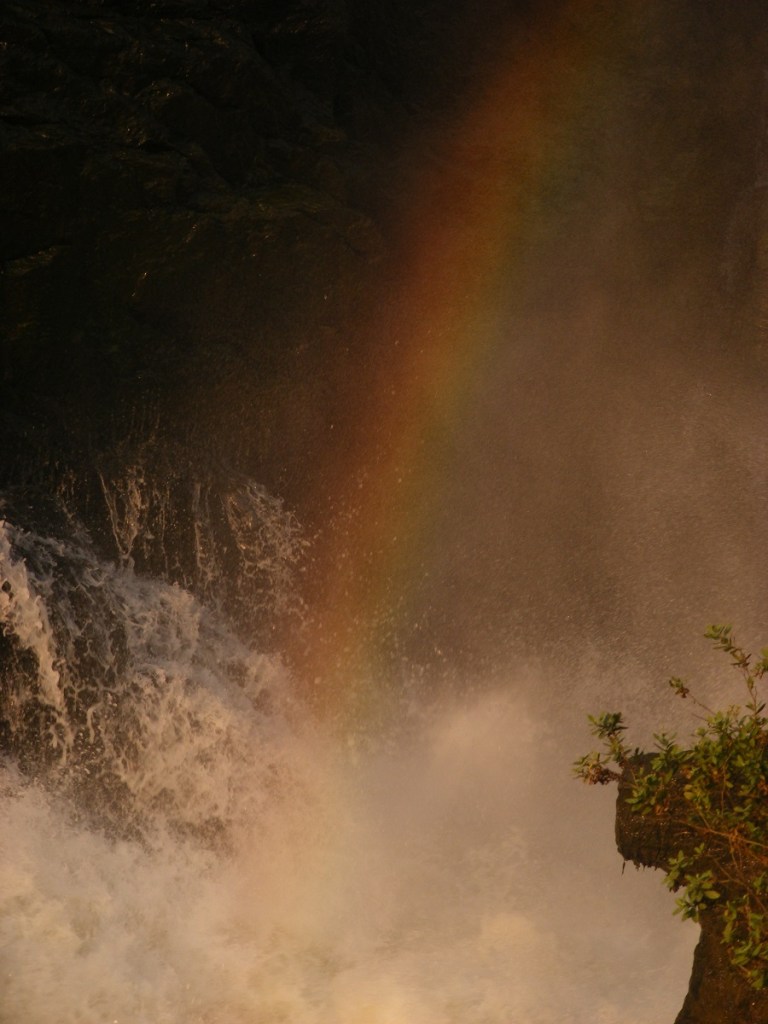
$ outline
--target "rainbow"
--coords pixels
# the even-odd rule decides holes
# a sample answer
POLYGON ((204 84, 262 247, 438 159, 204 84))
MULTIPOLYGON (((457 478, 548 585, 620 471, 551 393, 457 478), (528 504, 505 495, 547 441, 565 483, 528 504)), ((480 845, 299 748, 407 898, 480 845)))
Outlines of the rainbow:
POLYGON ((319 702, 338 709, 354 699, 351 678, 369 679, 376 675, 376 623, 384 608, 396 605, 398 616, 409 615, 409 589, 431 541, 430 526, 452 468, 445 443, 462 424, 475 397, 474 389, 501 347, 514 343, 498 325, 505 303, 527 288, 528 258, 548 223, 543 215, 549 196, 566 182, 580 137, 590 119, 589 102, 600 93, 600 69, 618 34, 643 13, 634 3, 608 15, 595 0, 568 0, 555 13, 540 17, 522 44, 519 35, 507 38, 443 141, 441 170, 422 173, 405 207, 398 277, 372 315, 375 389, 364 397, 356 449, 339 464, 322 469, 337 509, 353 510, 341 528, 329 531, 317 560, 319 584, 312 601, 317 610, 307 646, 310 654, 302 672, 314 682, 319 702))

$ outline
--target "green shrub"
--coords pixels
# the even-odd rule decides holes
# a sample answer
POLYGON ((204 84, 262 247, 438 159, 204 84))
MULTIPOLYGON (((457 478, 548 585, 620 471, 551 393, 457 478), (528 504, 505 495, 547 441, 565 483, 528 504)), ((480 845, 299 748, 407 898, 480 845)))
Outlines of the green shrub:
POLYGON ((631 785, 627 802, 632 811, 644 816, 659 816, 691 840, 667 859, 665 885, 680 894, 677 899, 675 913, 698 921, 703 911, 717 916, 730 959, 756 990, 768 987, 768 719, 758 695, 758 682, 768 671, 768 647, 757 660, 737 646, 730 625, 710 626, 705 635, 724 653, 741 676, 746 689, 746 703, 715 711, 695 699, 685 681, 674 677, 668 683, 679 697, 695 703, 703 721, 686 746, 679 745, 673 735, 656 734, 653 757, 627 746, 623 735, 626 727, 619 712, 589 717, 593 734, 602 742, 603 751, 594 751, 577 760, 573 772, 590 785, 618 781, 626 769, 631 785))

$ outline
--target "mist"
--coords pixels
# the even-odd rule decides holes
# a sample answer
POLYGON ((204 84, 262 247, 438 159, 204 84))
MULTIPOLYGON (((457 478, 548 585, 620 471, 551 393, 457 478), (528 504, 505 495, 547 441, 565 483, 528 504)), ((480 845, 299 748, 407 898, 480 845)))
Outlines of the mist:
MULTIPOLYGON (((584 2, 445 7, 350 4, 290 47, 281 22, 252 59, 264 96, 278 95, 247 174, 231 153, 210 172, 198 150, 173 149, 183 201, 154 180, 135 211, 130 186, 109 184, 120 206, 103 273, 78 307, 68 275, 75 256, 13 257, 14 282, 42 266, 42 285, 20 287, 4 382, 11 447, 0 474, 0 744, 0 934, 4 979, 0 1024, 448 1024, 639 1024, 673 1019, 685 995, 698 928, 672 918, 674 899, 657 877, 623 864, 614 847, 614 792, 579 786, 570 767, 592 744, 586 715, 621 709, 631 744, 650 745, 660 728, 687 736, 697 721, 665 688, 668 675, 684 676, 704 698, 733 703, 732 682, 701 636, 709 622, 731 622, 746 650, 763 646, 768 582, 761 566, 768 539, 764 330, 765 30, 761 6, 658 2, 618 9, 584 2)), ((151 124, 136 167, 164 159, 151 124)), ((91 245, 77 213, 71 245, 91 245)), ((149 91, 154 119, 172 94, 149 91)), ((250 44, 235 32, 239 61, 250 44)))

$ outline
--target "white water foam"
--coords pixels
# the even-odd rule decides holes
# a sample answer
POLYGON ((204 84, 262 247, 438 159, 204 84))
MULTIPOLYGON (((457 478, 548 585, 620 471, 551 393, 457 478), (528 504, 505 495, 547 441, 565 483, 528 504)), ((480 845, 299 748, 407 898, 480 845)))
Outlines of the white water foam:
MULTIPOLYGON (((669 897, 652 875, 624 874, 612 844, 612 795, 581 789, 568 775, 574 755, 563 732, 531 698, 539 682, 521 672, 470 688, 465 696, 403 706, 398 724, 378 736, 340 735, 314 720, 295 697, 283 666, 249 650, 185 591, 98 562, 92 552, 79 548, 82 587, 96 587, 102 602, 120 609, 126 639, 119 669, 111 664, 87 727, 94 729, 110 779, 119 778, 132 825, 123 832, 114 811, 100 819, 57 774, 30 781, 8 761, 0 777, 0 976, 0 1024, 588 1024, 645 1024, 672 1020, 683 999, 694 932, 671 921, 669 897), (109 695, 121 695, 118 714, 108 715, 109 695)), ((33 569, 27 566, 27 612, 6 623, 7 632, 39 606, 33 569)), ((19 628, 17 642, 38 644, 37 633, 19 628)), ((71 562, 74 547, 58 546, 71 562)))
POLYGON ((5 521, 0 519, 0 563, 3 567, 0 590, 0 629, 16 636, 23 646, 33 652, 39 667, 40 691, 45 700, 55 709, 63 709, 60 673, 54 665, 53 642, 52 632, 45 606, 40 595, 32 588, 24 561, 13 555, 9 530, 5 521))

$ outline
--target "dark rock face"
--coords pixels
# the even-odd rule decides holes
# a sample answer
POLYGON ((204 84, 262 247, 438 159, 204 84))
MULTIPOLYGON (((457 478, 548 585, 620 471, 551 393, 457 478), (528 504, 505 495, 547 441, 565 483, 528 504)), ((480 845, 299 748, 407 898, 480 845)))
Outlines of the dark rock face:
POLYGON ((311 425, 300 413, 302 395, 286 394, 299 361, 308 380, 325 363, 338 362, 366 293, 369 270, 384 254, 382 235, 364 207, 379 188, 365 179, 386 172, 384 137, 405 115, 383 87, 358 94, 361 71, 343 0, 277 3, 264 0, 147 0, 143 2, 12 0, 0 10, 0 393, 5 447, 0 464, 0 485, 37 484, 42 491, 61 490, 67 477, 79 480, 68 496, 77 514, 106 521, 99 467, 132 458, 161 473, 182 452, 190 476, 225 477, 225 464, 285 493, 291 474, 291 455, 312 444, 311 425), (343 118, 363 124, 368 113, 379 127, 367 137, 347 131, 343 118))
MULTIPOLYGON (((4 383, 10 394, 28 385, 66 396, 92 394, 95 385, 130 383, 162 375, 193 326, 205 318, 221 346, 233 348, 255 321, 266 336, 294 295, 311 314, 330 298, 343 302, 334 283, 376 253, 381 245, 368 218, 348 203, 339 158, 348 142, 332 114, 336 56, 344 36, 343 14, 331 3, 313 6, 309 17, 298 3, 270 16, 253 4, 163 3, 127 4, 32 2, 5 4, 0 20, 3 96, 0 174, 3 232, 4 383)), ((249 346, 251 354, 269 349, 263 336, 249 346)), ((329 321, 339 310, 323 311, 329 321)))
MULTIPOLYGON (((701 918, 701 933, 695 952, 688 994, 674 1024, 764 1024, 768 1019, 768 993, 755 991, 731 964, 721 940, 720 928, 716 919, 704 912, 701 918)), ((632 771, 625 771, 619 785, 616 820, 616 839, 619 852, 624 858, 639 866, 666 870, 670 858, 682 850, 691 849, 697 842, 689 832, 673 824, 663 816, 649 817, 633 813, 627 802, 632 783, 632 771)))

